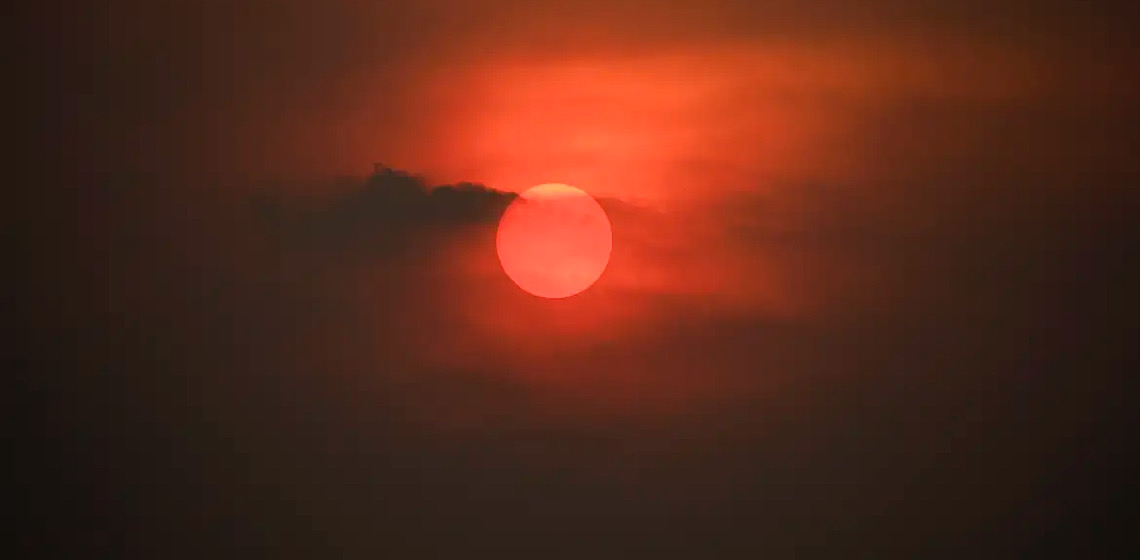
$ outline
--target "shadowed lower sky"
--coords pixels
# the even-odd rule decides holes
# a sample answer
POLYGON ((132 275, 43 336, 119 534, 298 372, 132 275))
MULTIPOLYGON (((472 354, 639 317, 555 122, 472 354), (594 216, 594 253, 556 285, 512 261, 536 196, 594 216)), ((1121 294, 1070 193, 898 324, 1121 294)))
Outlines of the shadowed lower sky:
POLYGON ((56 13, 21 6, 28 74, 27 148, 50 154, 26 189, 45 206, 10 206, 14 231, 31 242, 17 306, 21 371, 52 463, 27 475, 32 522, 49 521, 65 538, 28 544, 112 557, 431 558, 455 556, 649 558, 1025 556, 1106 546, 1124 535, 1113 511, 1133 498, 1136 295, 1128 241, 1137 200, 1137 106, 1127 3, 833 2, 791 2, 381 3, 348 2, 114 3, 56 13), (524 294, 503 274, 494 252, 495 224, 515 192, 549 180, 569 183, 597 195, 612 222, 614 255, 597 285, 557 303, 524 294), (402 170, 369 175, 374 161, 402 170))

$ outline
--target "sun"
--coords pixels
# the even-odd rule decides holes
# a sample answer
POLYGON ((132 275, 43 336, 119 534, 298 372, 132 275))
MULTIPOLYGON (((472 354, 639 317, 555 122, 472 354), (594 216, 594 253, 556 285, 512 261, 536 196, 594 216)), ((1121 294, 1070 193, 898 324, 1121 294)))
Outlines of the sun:
POLYGON ((570 297, 587 289, 599 279, 608 264, 612 248, 611 224, 604 210, 593 197, 581 190, 565 184, 549 183, 529 188, 509 205, 499 222, 496 239, 497 253, 503 269, 509 278, 522 289, 536 296, 553 299, 570 297))

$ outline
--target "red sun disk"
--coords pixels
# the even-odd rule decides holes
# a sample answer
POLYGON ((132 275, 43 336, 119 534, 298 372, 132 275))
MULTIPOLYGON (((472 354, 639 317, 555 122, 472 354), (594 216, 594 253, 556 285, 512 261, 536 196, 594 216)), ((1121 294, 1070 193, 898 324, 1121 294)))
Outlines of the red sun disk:
POLYGON ((612 247, 612 235, 610 223, 603 209, 588 193, 568 185, 552 183, 536 186, 522 193, 505 211, 499 223, 496 241, 498 257, 505 272, 520 288, 534 295, 546 298, 564 298, 580 293, 595 283, 607 267, 612 247))

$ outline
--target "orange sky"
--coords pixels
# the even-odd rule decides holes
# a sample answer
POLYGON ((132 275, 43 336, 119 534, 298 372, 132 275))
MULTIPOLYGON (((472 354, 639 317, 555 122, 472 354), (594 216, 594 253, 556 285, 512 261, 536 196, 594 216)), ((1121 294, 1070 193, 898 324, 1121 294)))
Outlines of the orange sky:
POLYGON ((867 172, 862 126, 885 107, 936 100, 974 104, 1013 103, 1060 88, 1100 91, 1134 87, 1123 71, 1111 21, 1072 16, 1043 6, 970 1, 948 11, 934 2, 832 0, 810 5, 717 0, 711 4, 689 0, 562 3, 477 0, 372 3, 343 0, 314 11, 307 2, 276 3, 269 17, 253 3, 153 8, 129 2, 113 3, 105 32, 109 58, 96 67, 114 79, 109 91, 94 92, 122 105, 117 114, 108 114, 102 158, 174 163, 230 178, 300 180, 366 173, 374 160, 448 181, 471 180, 514 191, 551 180, 573 184, 596 194, 635 199, 663 199, 686 193, 755 188, 776 182, 845 178, 867 172), (124 97, 141 86, 155 94, 142 101, 124 97))
MULTIPOLYGON (((912 14, 885 0, 849 19, 842 0, 826 3, 833 11, 786 3, 758 9, 745 2, 717 0, 717 10, 689 2, 673 2, 668 10, 649 2, 585 3, 579 9, 506 2, 450 2, 437 11, 412 3, 381 6, 345 1, 314 13, 302 2, 282 4, 271 18, 247 5, 221 5, 150 14, 124 9, 110 19, 115 57, 106 70, 139 80, 114 87, 157 89, 156 107, 126 103, 109 116, 108 158, 153 159, 186 184, 219 185, 237 192, 249 185, 322 195, 354 184, 328 180, 339 175, 364 175, 375 161, 427 176, 433 182, 474 181, 514 192, 545 182, 565 182, 604 198, 613 223, 613 260, 596 286, 555 315, 517 300, 494 258, 493 242, 478 236, 462 240, 440 260, 470 287, 445 310, 506 354, 516 350, 500 341, 528 338, 535 352, 557 340, 572 348, 657 329, 662 317, 748 314, 780 322, 839 312, 890 291, 892 279, 862 253, 870 243, 849 238, 848 230, 896 227, 891 234, 902 238, 938 222, 940 192, 924 193, 929 176, 972 184, 1026 169, 1047 178, 1123 157, 1087 115, 1136 90, 1109 43, 1056 42, 1043 25, 1029 38, 1018 35, 1018 18, 989 11, 986 25, 912 14), (159 15, 149 26, 136 26, 136 20, 159 15), (130 73, 133 64, 148 70, 142 77, 130 73)), ((376 279, 363 275, 356 289, 375 290, 376 279)), ((1063 38, 1092 36, 1077 24, 1063 38)))
MULTIPOLYGON (((454 557, 482 549, 493 557, 539 558, 554 546, 572 557, 782 557, 921 557, 933 549, 1014 557, 1054 547, 1057 526, 1074 530, 1081 553, 1134 483, 1135 361, 1137 278, 1132 240, 1140 202, 1140 137, 1134 0, 323 0, 112 1, 15 4, 17 54, 33 54, 14 81, 17 115, 16 162, 33 168, 11 196, 18 387, 35 406, 28 430, 45 434, 52 459, 29 513, 60 513, 79 530, 54 542, 145 557, 226 557, 232 553, 359 558, 454 557), (611 223, 611 259, 595 285, 565 300, 537 298, 512 283, 496 255, 496 227, 512 196, 471 187, 431 190, 454 180, 517 192, 538 183, 565 182, 597 196, 611 223), (368 177, 374 161, 427 179, 391 171, 368 177)), ((1132 525, 1120 524, 1120 542, 1132 542, 1132 525)))
MULTIPOLYGON (((437 11, 410 3, 381 7, 346 1, 315 14, 296 2, 266 18, 257 11, 215 6, 174 23, 199 42, 191 49, 158 52, 197 71, 169 88, 186 87, 182 106, 170 103, 168 117, 188 132, 167 145, 138 137, 139 150, 185 150, 196 171, 232 175, 225 188, 275 179, 305 194, 340 188, 329 177, 366 174, 374 161, 421 174, 436 182, 468 180, 515 192, 545 182, 560 182, 651 209, 649 213, 614 216, 614 260, 585 304, 597 312, 532 317, 521 302, 515 313, 490 312, 480 296, 455 304, 493 340, 525 335, 539 318, 552 333, 591 333, 591 340, 646 327, 658 318, 644 297, 676 298, 693 313, 758 312, 780 321, 817 312, 831 298, 884 289, 882 274, 854 258, 781 242, 782 236, 843 229, 843 220, 862 214, 924 224, 937 209, 914 207, 924 196, 910 192, 925 174, 998 157, 1004 163, 1030 159, 1037 168, 1064 167, 1075 152, 1067 124, 1009 110, 1043 104, 1045 114, 1093 105, 1134 87, 1113 58, 1050 43, 1049 34, 1017 38, 1015 17, 991 29, 915 16, 847 18, 839 0, 830 11, 785 3, 765 9, 719 0, 719 10, 678 1, 666 11, 649 2, 587 3, 577 10, 519 3, 452 2, 437 11), (186 21, 214 30, 207 39, 186 21), (1014 129, 1025 138, 993 138, 1014 129)), ((505 281, 490 244, 467 246, 449 264, 492 281, 505 281)), ((120 37, 124 49, 154 42, 176 31, 153 25, 120 37)), ((492 307, 510 303, 494 292, 492 307)), ((899 7, 881 1, 886 14, 899 7)))
POLYGON ((746 41, 677 45, 651 52, 554 57, 503 55, 432 73, 422 102, 449 116, 440 130, 429 130, 434 142, 412 158, 423 163, 416 166, 447 178, 474 177, 498 187, 516 191, 549 179, 582 186, 599 195, 637 201, 758 189, 773 181, 847 179, 860 167, 859 146, 850 139, 859 113, 913 98, 962 102, 1008 102, 1031 94, 1040 80, 1030 62, 996 48, 953 49, 915 54, 901 44, 878 44, 849 40, 811 43, 746 41), (979 54, 985 58, 973 63, 968 57, 979 54))

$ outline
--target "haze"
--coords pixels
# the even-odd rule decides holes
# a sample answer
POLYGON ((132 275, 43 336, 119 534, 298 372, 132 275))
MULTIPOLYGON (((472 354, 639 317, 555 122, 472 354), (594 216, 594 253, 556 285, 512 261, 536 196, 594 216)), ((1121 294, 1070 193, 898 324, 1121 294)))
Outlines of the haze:
POLYGON ((47 555, 156 558, 430 558, 459 556, 645 558, 1025 556, 1096 551, 1131 538, 1113 512, 1132 496, 1136 289, 1129 242, 1137 197, 1137 90, 1132 3, 826 1, 822 2, 297 2, 113 3, 69 8, 20 6, 18 114, 18 159, 32 169, 9 208, 17 241, 17 360, 51 461, 20 478, 36 497, 19 510, 59 531, 60 538, 25 543, 47 555), (495 224, 517 192, 549 181, 571 184, 597 197, 612 222, 612 256, 598 283, 576 296, 551 302, 517 290, 495 259, 495 224))

